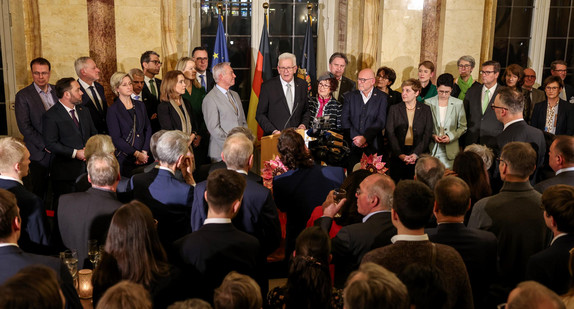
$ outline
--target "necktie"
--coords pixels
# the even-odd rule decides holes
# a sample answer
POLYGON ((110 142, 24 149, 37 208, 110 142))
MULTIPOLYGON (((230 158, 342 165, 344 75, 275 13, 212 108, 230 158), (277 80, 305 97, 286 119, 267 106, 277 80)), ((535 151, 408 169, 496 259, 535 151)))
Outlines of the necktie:
POLYGON ((154 83, 154 79, 150 79, 149 81, 150 89, 151 92, 154 97, 157 98, 157 93, 154 83))
POLYGON ((488 106, 490 100, 489 93, 490 93, 489 89, 486 89, 486 90, 483 97, 482 108, 482 113, 484 114, 488 106))
POLYGON ((286 97, 287 102, 289 109, 292 114, 293 111, 293 98, 291 88, 291 84, 287 84, 286 97))
POLYGON ((140 96, 139 95, 135 95, 134 98, 134 99, 139 101, 140 100, 140 96))
POLYGON ((238 114, 238 109, 234 102, 234 101, 230 92, 231 91, 227 91, 227 96, 230 103, 233 107, 236 115, 238 114))
POLYGON ((95 91, 94 86, 89 86, 89 88, 91 92, 93 99, 95 105, 97 110, 101 112, 102 110, 102 106, 101 108, 100 101, 99 102, 98 97, 95 91))
POLYGON ((73 109, 69 111, 70 115, 71 115, 72 119, 77 127, 79 128, 79 122, 75 114, 75 110, 73 109))
POLYGON ((204 76, 205 75, 201 74, 200 77, 201 86, 206 90, 206 86, 204 76))

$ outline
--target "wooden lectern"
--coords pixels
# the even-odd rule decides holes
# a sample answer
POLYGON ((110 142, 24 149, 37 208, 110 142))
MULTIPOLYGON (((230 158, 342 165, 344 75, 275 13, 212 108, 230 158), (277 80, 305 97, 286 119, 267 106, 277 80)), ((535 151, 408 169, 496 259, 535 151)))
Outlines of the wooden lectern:
MULTIPOLYGON (((265 136, 261 138, 261 168, 265 167, 264 166, 264 162, 273 159, 276 155, 280 155, 277 149, 277 145, 280 134, 271 135, 265 136)), ((305 138, 305 130, 301 129, 295 129, 299 134, 305 138)))

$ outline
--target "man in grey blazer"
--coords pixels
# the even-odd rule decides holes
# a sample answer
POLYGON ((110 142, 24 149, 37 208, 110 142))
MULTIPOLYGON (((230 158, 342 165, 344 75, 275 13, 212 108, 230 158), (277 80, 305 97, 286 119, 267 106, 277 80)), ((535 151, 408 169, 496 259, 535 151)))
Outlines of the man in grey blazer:
POLYGON ((33 79, 33 83, 19 91, 15 97, 15 114, 19 130, 24 137, 24 141, 30 153, 30 176, 23 179, 27 189, 33 192, 41 198, 45 199, 46 192, 46 188, 45 184, 48 180, 48 171, 51 154, 46 148, 43 140, 42 129, 42 115, 58 101, 55 91, 54 85, 49 84, 51 69, 51 64, 47 59, 39 57, 32 60, 30 64, 33 79))
POLYGON ((213 162, 221 161, 221 154, 225 140, 230 130, 238 126, 247 127, 247 124, 243 108, 238 93, 229 88, 235 84, 235 76, 229 62, 216 64, 213 69, 213 75, 216 85, 205 97, 202 104, 202 109, 206 125, 210 135, 210 142, 208 150, 208 155, 213 162))

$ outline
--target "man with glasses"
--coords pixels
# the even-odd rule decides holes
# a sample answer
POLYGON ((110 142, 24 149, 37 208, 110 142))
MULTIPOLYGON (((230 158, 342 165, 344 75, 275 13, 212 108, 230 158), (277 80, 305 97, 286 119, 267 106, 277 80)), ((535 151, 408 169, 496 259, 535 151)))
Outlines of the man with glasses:
POLYGON ((472 56, 468 55, 464 55, 458 59, 457 64, 458 70, 460 75, 455 84, 452 91, 451 96, 464 100, 466 94, 468 90, 472 86, 479 83, 476 81, 474 81, 471 74, 475 66, 475 60, 472 56))
POLYGON ((352 170, 354 164, 359 162, 363 153, 368 155, 376 153, 381 154, 383 149, 382 132, 386 125, 387 109, 387 95, 380 90, 374 87, 375 81, 375 75, 372 69, 364 69, 358 73, 358 89, 350 92, 344 95, 344 102, 342 116, 342 127, 345 137, 349 143, 351 150, 348 167, 352 170))
POLYGON ((496 136, 502 132, 502 124, 497 120, 494 112, 490 107, 493 103, 498 90, 497 80, 500 72, 500 64, 495 61, 487 61, 482 64, 480 73, 484 84, 481 85, 477 83, 470 87, 465 96, 464 103, 467 121, 467 131, 464 136, 462 146, 473 144, 475 143, 485 145, 491 148, 496 147, 496 136))
POLYGON ((296 127, 299 129, 305 129, 310 120, 310 113, 308 108, 307 95, 307 82, 293 76, 297 70, 296 59, 295 55, 288 53, 284 53, 279 56, 277 68, 279 75, 263 83, 261 89, 259 100, 256 113, 256 119, 263 130, 265 135, 274 134, 279 134, 283 129, 296 127))
POLYGON ((83 93, 82 98, 82 105, 86 107, 89 111, 93 122, 99 134, 107 134, 108 132, 106 117, 108 106, 105 96, 104 87, 96 81, 100 79, 100 70, 92 58, 88 57, 81 57, 75 60, 74 66, 80 86, 83 93))
POLYGON ((530 100, 535 107, 535 104, 544 101, 546 97, 544 91, 539 89, 533 88, 536 81, 536 72, 531 68, 525 68, 524 71, 524 83, 522 86, 523 94, 529 96, 530 100))
POLYGON ((192 52, 192 56, 195 61, 196 65, 195 69, 196 71, 196 78, 200 83, 202 87, 206 90, 206 93, 210 92, 216 83, 215 83, 212 72, 207 69, 209 61, 208 60, 208 51, 203 47, 199 46, 194 48, 192 52))
MULTIPOLYGON (((562 60, 556 60, 551 63, 551 72, 552 76, 557 76, 561 78, 564 83, 564 87, 560 93, 560 99, 564 100, 570 103, 574 103, 574 87, 571 85, 566 83, 565 80, 567 76, 567 63, 562 60)), ((539 89, 544 91, 543 87, 542 85, 539 89)))
POLYGON ((43 140, 42 125, 42 115, 58 101, 55 90, 54 85, 49 84, 51 65, 49 61, 44 58, 35 58, 30 63, 31 72, 32 72, 33 83, 19 91, 15 97, 15 115, 19 130, 23 136, 26 147, 30 153, 30 173, 28 177, 23 178, 26 188, 41 198, 45 200, 47 191, 45 183, 48 181, 48 171, 51 155, 47 149, 43 140))
POLYGON ((160 61, 159 54, 154 51, 145 51, 140 58, 140 62, 144 75, 144 86, 142 92, 143 101, 146 107, 146 111, 151 123, 152 131, 155 132, 159 131, 160 127, 157 115, 157 107, 160 102, 160 94, 161 80, 154 77, 159 73, 162 62, 160 61))

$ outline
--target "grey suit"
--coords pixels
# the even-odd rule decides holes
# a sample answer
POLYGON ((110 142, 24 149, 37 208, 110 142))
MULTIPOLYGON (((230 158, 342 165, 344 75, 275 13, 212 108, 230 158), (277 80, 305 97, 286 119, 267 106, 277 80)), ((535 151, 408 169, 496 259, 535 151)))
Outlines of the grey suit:
POLYGON ((224 142, 229 131, 234 128, 240 126, 247 127, 247 123, 239 96, 236 91, 229 90, 235 102, 237 110, 233 107, 227 96, 216 86, 204 97, 202 105, 202 110, 207 128, 210 134, 210 142, 208 150, 208 156, 216 161, 220 161, 224 142))
POLYGON ((539 183, 534 186, 534 189, 539 192, 542 193, 549 187, 554 185, 563 184, 567 185, 574 186, 574 171, 565 171, 551 178, 545 180, 539 183))

